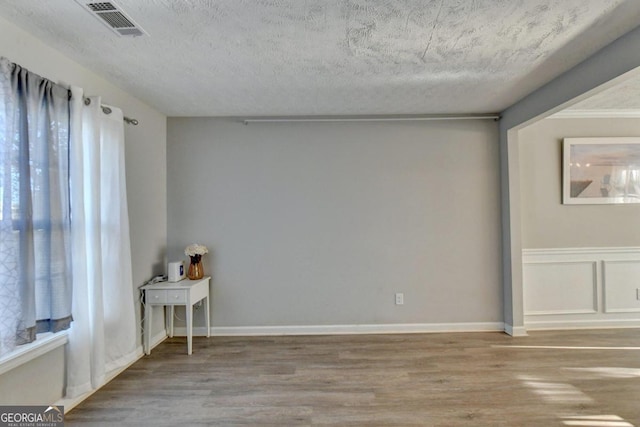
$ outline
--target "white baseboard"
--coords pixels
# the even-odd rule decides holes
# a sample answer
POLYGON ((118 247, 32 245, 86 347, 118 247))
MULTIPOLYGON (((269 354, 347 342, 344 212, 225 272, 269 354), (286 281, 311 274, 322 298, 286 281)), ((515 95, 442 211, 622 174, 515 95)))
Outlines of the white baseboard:
POLYGON ((551 321, 527 321, 527 330, 533 331, 536 330, 561 330, 584 329, 603 329, 626 328, 640 328, 640 319, 599 319, 597 320, 573 320, 551 321))
POLYGON ((151 341, 150 346, 151 350, 152 350, 161 343, 168 338, 168 335, 166 330, 162 330, 155 335, 156 336, 151 337, 151 341))
MULTIPOLYGON (((420 333, 469 332, 487 332, 504 331, 504 322, 480 322, 478 323, 445 323, 423 324, 376 324, 354 325, 316 325, 294 326, 250 326, 228 327, 211 327, 211 335, 216 336, 263 336, 292 335, 331 335, 354 334, 387 334, 420 333)), ((206 336, 206 327, 194 327, 193 336, 206 336)), ((186 327, 175 327, 173 336, 186 336, 186 327)))
MULTIPOLYGON (((143 346, 138 346, 135 351, 135 355, 130 362, 110 372, 106 375, 104 384, 98 388, 73 398, 63 398, 52 405, 63 406, 66 414, 101 388, 127 369, 144 356, 143 346)), ((151 338, 151 348, 155 347, 164 341, 168 336, 165 330, 163 330, 151 338)))
POLYGON ((519 337, 528 336, 525 326, 521 326, 515 327, 511 325, 505 323, 504 326, 504 332, 513 337, 519 337))

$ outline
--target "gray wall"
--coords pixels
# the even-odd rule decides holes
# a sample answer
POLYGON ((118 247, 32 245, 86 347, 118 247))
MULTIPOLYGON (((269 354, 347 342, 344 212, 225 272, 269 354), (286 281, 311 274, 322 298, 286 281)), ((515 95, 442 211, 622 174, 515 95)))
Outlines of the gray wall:
MULTIPOLYGON (((138 302, 138 287, 155 274, 162 274, 165 269, 166 221, 166 116, 134 98, 87 69, 72 61, 12 24, 0 18, 0 55, 52 80, 83 87, 87 95, 101 95, 104 103, 122 108, 126 116, 137 118, 141 123, 136 127, 125 124, 127 191, 131 236, 133 271, 133 286, 131 297, 135 304, 137 317, 140 321, 140 308, 138 302)), ((17 402, 33 402, 33 396, 56 396, 60 399, 64 384, 59 383, 64 379, 64 359, 55 350, 23 366, 18 371, 0 376, 0 405, 8 395, 17 402), (24 385, 18 388, 11 387, 6 375, 11 375, 11 380, 24 385), (38 382, 37 378, 56 378, 50 382, 38 382), (61 373, 52 377, 51 372, 61 373)), ((158 320, 153 332, 161 330, 161 316, 155 316, 158 320)), ((41 404, 48 404, 54 401, 40 401, 41 404)), ((140 333, 138 339, 140 345, 140 333)))
POLYGON ((640 246, 640 205, 562 205, 562 139, 566 137, 616 137, 640 135, 640 119, 591 119, 545 119, 520 131, 520 171, 522 214, 522 248, 555 248, 640 246))
POLYGON ((0 405, 48 405, 54 403, 60 399, 64 392, 65 376, 65 370, 58 367, 64 367, 64 347, 59 347, 53 350, 1 375, 0 380, 0 405))
POLYGON ((212 326, 321 325, 407 323, 501 322, 499 191, 497 125, 492 121, 388 123, 281 123, 244 125, 231 119, 191 118, 169 118, 168 123, 168 250, 171 260, 184 259, 183 248, 192 241, 206 244, 213 252, 205 257, 205 271, 213 274, 212 326), (394 306, 394 292, 404 292, 405 306, 394 306))

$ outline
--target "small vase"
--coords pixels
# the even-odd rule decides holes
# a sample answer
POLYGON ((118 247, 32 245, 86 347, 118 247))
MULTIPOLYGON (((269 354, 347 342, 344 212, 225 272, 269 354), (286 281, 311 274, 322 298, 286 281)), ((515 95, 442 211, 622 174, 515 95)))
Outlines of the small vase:
POLYGON ((202 263, 202 256, 200 255, 190 256, 190 263, 187 274, 188 279, 192 280, 196 280, 200 279, 204 277, 204 273, 202 263))

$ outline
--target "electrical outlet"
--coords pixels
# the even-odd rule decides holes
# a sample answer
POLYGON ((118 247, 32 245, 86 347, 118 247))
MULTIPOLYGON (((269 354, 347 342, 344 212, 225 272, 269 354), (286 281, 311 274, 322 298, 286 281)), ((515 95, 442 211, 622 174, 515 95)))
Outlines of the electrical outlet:
POLYGON ((395 296, 395 304, 398 305, 403 305, 404 303, 404 294, 402 293, 396 293, 395 296))

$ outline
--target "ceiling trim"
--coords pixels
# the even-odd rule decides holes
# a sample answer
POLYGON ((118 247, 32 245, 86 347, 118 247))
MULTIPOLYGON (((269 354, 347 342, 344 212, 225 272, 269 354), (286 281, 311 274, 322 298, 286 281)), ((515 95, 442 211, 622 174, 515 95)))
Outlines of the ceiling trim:
POLYGON ((392 116, 344 116, 340 117, 336 116, 282 117, 261 117, 247 118, 243 119, 243 124, 258 123, 279 123, 302 122, 377 122, 400 121, 425 121, 448 120, 493 120, 497 121, 502 117, 497 113, 492 113, 488 114, 468 114, 446 115, 442 114, 430 115, 414 115, 392 116))
POLYGON ((630 109, 622 109, 616 110, 612 109, 594 110, 572 110, 570 109, 561 111, 550 116, 547 118, 555 119, 578 118, 640 118, 640 110, 630 109))

